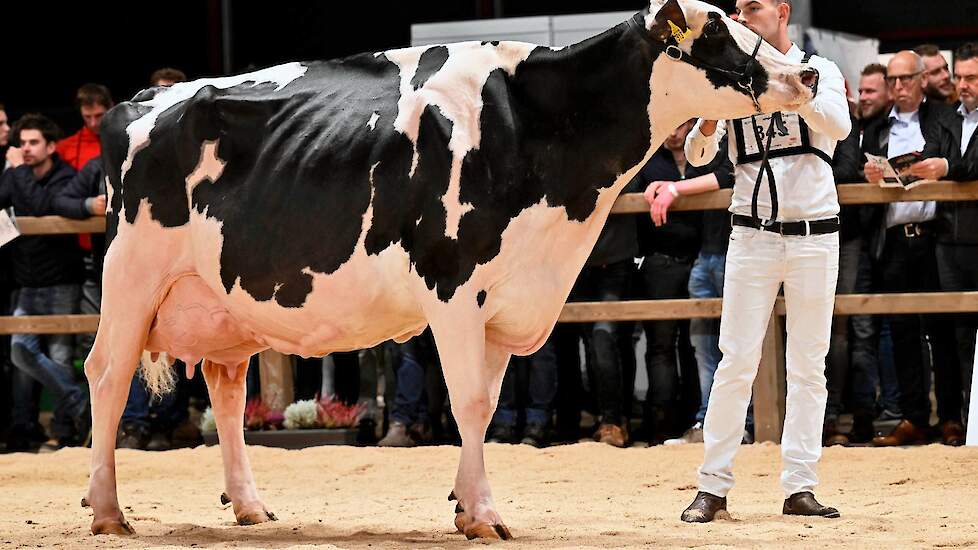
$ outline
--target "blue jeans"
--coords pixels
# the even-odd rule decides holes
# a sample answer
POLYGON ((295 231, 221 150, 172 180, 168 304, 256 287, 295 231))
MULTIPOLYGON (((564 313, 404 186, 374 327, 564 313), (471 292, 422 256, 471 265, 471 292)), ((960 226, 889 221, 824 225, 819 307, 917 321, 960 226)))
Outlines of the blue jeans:
POLYGON ((399 345, 400 357, 395 363, 396 391, 390 419, 409 426, 418 422, 425 422, 427 407, 424 401, 424 393, 426 382, 426 366, 437 361, 437 357, 433 339, 430 329, 426 329, 422 334, 404 343, 399 345))
MULTIPOLYGON (((715 319, 691 319, 690 324, 690 340, 693 347, 698 368, 701 396, 701 403, 696 415, 696 422, 704 422, 715 372, 721 359, 721 353, 719 349, 719 321, 715 319)), ((688 289, 690 298, 698 299, 723 297, 723 289, 726 255, 701 253, 694 262, 689 278, 688 289)))
MULTIPOLYGON (((151 408, 159 422, 161 431, 169 431, 176 427, 181 417, 177 412, 176 404, 179 387, 161 396, 154 402, 140 374, 137 372, 131 383, 128 399, 121 420, 122 426, 137 426, 150 430, 151 416, 151 408)), ((179 379, 184 368, 181 362, 177 369, 179 379)))
POLYGON ((539 350, 528 357, 512 357, 503 381, 497 408, 491 422, 496 425, 513 426, 517 425, 517 383, 521 382, 527 388, 527 402, 524 410, 527 425, 547 426, 550 422, 552 406, 557 390, 557 368, 556 353, 553 341, 553 334, 539 350), (520 376, 521 367, 526 367, 526 377, 520 376))
MULTIPOLYGON (((28 334, 14 334, 11 343, 11 360, 20 371, 43 385, 55 397, 57 413, 63 412, 63 416, 75 420, 86 414, 87 399, 79 386, 75 383, 72 368, 73 334, 48 335, 28 334)), ((14 315, 18 316, 71 314, 77 310, 80 293, 80 285, 57 285, 48 287, 24 288, 20 290, 14 315)), ((29 396, 22 395, 15 397, 11 421, 13 426, 22 427, 29 426, 37 419, 32 419, 29 396)), ((28 385, 21 376, 15 388, 20 394, 28 385)))

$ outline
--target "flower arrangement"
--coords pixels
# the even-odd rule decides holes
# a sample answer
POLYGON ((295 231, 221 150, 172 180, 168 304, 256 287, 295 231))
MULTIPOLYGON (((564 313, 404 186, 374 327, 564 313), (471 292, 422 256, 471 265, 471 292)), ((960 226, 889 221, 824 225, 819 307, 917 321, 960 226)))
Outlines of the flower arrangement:
MULTIPOLYGON (((244 426, 247 431, 256 431, 318 429, 343 429, 355 427, 366 410, 364 404, 347 405, 331 397, 319 398, 317 395, 317 399, 301 400, 291 404, 283 411, 273 410, 258 397, 248 400, 244 414, 244 426)), ((212 409, 210 407, 201 415, 200 428, 202 432, 216 432, 216 423, 212 409)))

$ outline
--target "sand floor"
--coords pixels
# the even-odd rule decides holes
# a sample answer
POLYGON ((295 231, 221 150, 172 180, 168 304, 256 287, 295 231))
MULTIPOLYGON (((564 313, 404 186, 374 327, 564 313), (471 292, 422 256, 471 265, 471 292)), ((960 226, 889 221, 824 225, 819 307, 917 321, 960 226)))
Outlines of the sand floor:
MULTIPOLYGON (((505 548, 785 548, 978 548, 978 449, 936 446, 909 449, 827 448, 820 466, 822 484, 817 493, 823 503, 838 507, 844 516, 838 520, 787 518, 780 515, 782 497, 778 483, 779 447, 770 444, 743 446, 737 460, 738 485, 729 497, 733 520, 704 525, 685 525, 677 517, 695 493, 695 471, 702 456, 702 446, 614 449, 593 442, 538 450, 525 446, 487 445, 487 464, 499 511, 516 538, 505 548)), ((281 521, 250 527, 235 527, 231 510, 221 506, 222 479, 219 449, 201 447, 158 453, 125 450, 117 452, 121 505, 138 534, 130 539, 89 535, 90 511, 78 506, 87 486, 89 449, 68 449, 51 454, 0 454, 0 550, 17 547, 96 548, 467 548, 485 545, 453 533, 453 505, 447 501, 460 451, 452 446, 403 449, 324 447, 295 451, 253 447, 250 454, 262 496, 281 521)))

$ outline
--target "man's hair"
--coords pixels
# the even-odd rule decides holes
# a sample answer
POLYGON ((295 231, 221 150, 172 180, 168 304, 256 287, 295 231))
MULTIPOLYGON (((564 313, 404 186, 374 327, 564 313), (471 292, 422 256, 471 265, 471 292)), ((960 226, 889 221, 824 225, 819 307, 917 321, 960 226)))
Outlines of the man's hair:
POLYGON ((923 44, 913 49, 913 51, 922 57, 930 57, 942 55, 940 49, 937 45, 931 44, 923 44))
POLYGON ((183 82, 187 80, 187 77, 185 73, 177 69, 169 67, 165 67, 157 70, 152 73, 150 77, 150 84, 156 86, 160 80, 166 80, 174 82, 183 82))
POLYGON ((79 88, 76 94, 76 102, 79 107, 85 106, 86 107, 100 105, 109 110, 114 104, 111 94, 108 88, 103 85, 92 83, 86 83, 79 88))
POLYGON ((863 68, 861 75, 862 77, 869 76, 875 74, 879 74, 885 77, 887 73, 887 68, 883 65, 879 63, 871 63, 863 68))
POLYGON ((21 117, 14 125, 12 134, 19 142, 20 138, 20 132, 24 130, 35 130, 39 131, 48 143, 56 142, 62 135, 61 129, 52 121, 43 115, 36 113, 28 113, 21 117))
POLYGON ((978 57, 978 42, 970 42, 963 45, 956 50, 954 56, 954 62, 970 60, 978 57))

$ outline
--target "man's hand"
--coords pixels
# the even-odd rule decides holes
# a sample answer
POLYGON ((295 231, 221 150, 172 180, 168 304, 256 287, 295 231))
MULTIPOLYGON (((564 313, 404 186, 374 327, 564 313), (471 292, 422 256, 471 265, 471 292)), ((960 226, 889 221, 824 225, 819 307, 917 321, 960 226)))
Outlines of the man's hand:
POLYGON ((651 215, 653 222, 656 227, 660 227, 667 222, 667 212, 674 201, 676 197, 667 189, 664 186, 661 191, 655 198, 651 206, 651 215))
POLYGON ((867 162, 864 167, 864 173, 866 178, 869 183, 874 183, 878 184, 883 182, 883 169, 871 162, 867 162))
POLYGON ((667 186, 671 182, 661 181, 654 181, 648 185, 646 189, 643 194, 648 203, 652 205, 655 198, 661 191, 665 191, 667 186))
POLYGON ((713 135, 716 131, 718 121, 714 120, 704 119, 700 127, 700 131, 702 135, 708 137, 713 135))
POLYGON ((14 147, 9 147, 6 153, 6 160, 10 163, 11 167, 16 168, 24 163, 22 151, 18 148, 14 147))
POLYGON ((102 194, 92 198, 92 201, 90 205, 90 210, 93 215, 101 216, 105 215, 107 206, 107 202, 106 195, 102 194))
POLYGON ((947 175, 947 163, 945 159, 941 158, 930 158, 918 162, 911 166, 909 171, 911 175, 927 180, 938 180, 947 175))

